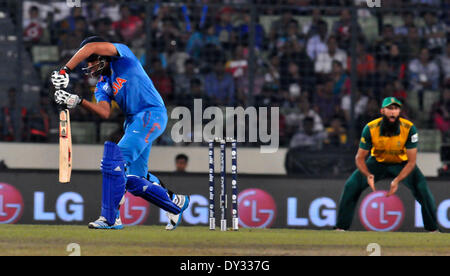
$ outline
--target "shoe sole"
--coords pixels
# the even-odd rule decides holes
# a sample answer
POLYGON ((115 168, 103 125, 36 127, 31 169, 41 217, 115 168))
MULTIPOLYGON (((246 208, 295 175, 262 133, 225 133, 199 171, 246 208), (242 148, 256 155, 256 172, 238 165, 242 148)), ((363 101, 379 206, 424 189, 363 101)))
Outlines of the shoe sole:
POLYGON ((114 226, 110 226, 98 227, 92 225, 88 225, 88 228, 91 229, 108 230, 119 230, 123 229, 123 225, 114 226))

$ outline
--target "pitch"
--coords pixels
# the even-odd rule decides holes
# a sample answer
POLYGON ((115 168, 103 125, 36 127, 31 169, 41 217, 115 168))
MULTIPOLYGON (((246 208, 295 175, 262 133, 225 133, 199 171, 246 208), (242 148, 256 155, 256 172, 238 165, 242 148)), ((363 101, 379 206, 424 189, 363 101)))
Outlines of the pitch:
POLYGON ((231 231, 225 232, 211 231, 206 227, 181 227, 175 231, 166 231, 163 226, 139 226, 127 227, 123 230, 110 231, 100 230, 90 230, 85 226, 15 225, 0 225, 0 255, 36 255, 67 256, 74 253, 73 245, 78 248, 80 256, 129 255, 178 256, 279 256, 330 255, 334 256, 347 255, 367 256, 377 252, 382 256, 397 255, 450 255, 450 233, 409 233, 397 232, 393 233, 369 232, 339 232, 323 230, 318 231, 289 229, 241 229, 237 232, 231 231), (376 252, 368 244, 375 244, 379 246, 376 252))

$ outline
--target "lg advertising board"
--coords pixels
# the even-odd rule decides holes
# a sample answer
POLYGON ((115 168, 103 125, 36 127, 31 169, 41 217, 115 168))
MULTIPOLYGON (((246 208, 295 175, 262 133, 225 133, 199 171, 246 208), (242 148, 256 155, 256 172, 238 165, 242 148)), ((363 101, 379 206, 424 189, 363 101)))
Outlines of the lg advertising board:
MULTIPOLYGON (((251 228, 332 229, 336 222, 339 198, 346 179, 307 179, 279 176, 260 176, 240 175, 238 181, 239 185, 238 206, 241 227, 251 228)), ((101 173, 74 171, 71 184, 58 184, 57 171, 32 171, 12 170, 0 173, 0 223, 19 224, 65 224, 84 225, 100 216, 101 198, 101 173)), ((387 198, 383 190, 388 190, 389 182, 381 182, 377 184, 378 192, 372 192, 368 188, 362 195, 358 203, 351 230, 386 231, 424 231, 420 205, 416 202, 407 188, 403 184, 395 196, 387 198)), ((206 174, 166 174, 158 174, 170 188, 178 193, 191 195, 191 203, 183 218, 182 225, 208 225, 208 178, 206 174)), ((165 212, 144 200, 127 193, 125 201, 121 208, 121 217, 124 224, 129 226, 138 225, 164 225, 168 222, 165 212)), ((428 184, 436 200, 438 222, 443 232, 450 232, 450 188, 445 180, 429 179, 428 184)))

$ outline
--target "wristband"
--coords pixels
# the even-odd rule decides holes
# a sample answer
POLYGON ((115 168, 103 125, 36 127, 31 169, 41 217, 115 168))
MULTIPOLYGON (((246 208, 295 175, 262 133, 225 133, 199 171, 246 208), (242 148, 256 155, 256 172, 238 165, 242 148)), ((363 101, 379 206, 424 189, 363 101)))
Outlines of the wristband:
POLYGON ((66 66, 64 66, 59 72, 59 74, 63 75, 67 73, 68 74, 70 74, 72 70, 66 66))

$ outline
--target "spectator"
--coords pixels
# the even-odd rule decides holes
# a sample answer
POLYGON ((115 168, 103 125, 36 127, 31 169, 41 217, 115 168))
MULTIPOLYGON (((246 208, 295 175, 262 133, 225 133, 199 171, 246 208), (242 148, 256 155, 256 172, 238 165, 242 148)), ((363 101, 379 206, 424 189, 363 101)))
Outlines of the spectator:
POLYGON ((342 63, 339 61, 335 60, 332 62, 332 66, 331 79, 334 81, 333 94, 338 96, 341 97, 342 95, 349 94, 350 92, 351 86, 351 82, 349 77, 344 69, 342 63))
POLYGON ((394 33, 395 31, 395 35, 403 38, 407 38, 409 34, 410 28, 415 27, 416 27, 414 22, 415 16, 414 18, 414 13, 410 11, 406 11, 408 12, 403 13, 402 17, 403 21, 403 25, 396 27, 394 33))
POLYGON ((108 17, 104 17, 96 20, 93 23, 94 28, 96 35, 101 37, 111 42, 117 42, 120 40, 119 39, 116 34, 114 29, 112 27, 112 20, 108 17))
POLYGON ((306 34, 307 39, 317 34, 318 34, 319 23, 322 18, 322 13, 320 9, 316 8, 315 7, 312 11, 311 22, 308 23, 303 26, 303 33, 306 34))
MULTIPOLYGON (((345 9, 341 11, 340 18, 339 20, 335 22, 332 28, 332 34, 336 36, 338 41, 338 44, 339 48, 344 49, 349 49, 351 44, 351 38, 352 32, 351 28, 352 24, 351 19, 351 14, 349 9, 345 9)), ((358 22, 357 24, 357 29, 356 31, 358 38, 362 36, 362 30, 358 22)))
POLYGON ((269 107, 280 104, 279 103, 278 92, 278 86, 273 84, 267 83, 266 82, 263 86, 260 94, 255 96, 255 98, 254 103, 256 107, 269 107))
POLYGON ((78 50, 79 46, 83 40, 87 37, 92 36, 88 31, 88 24, 85 18, 80 16, 75 19, 75 27, 74 31, 68 34, 63 36, 60 42, 60 50, 61 56, 69 55, 74 54, 78 50))
POLYGON ((450 26, 450 2, 448 1, 442 1, 441 6, 441 11, 443 11, 441 15, 441 20, 448 26, 450 26))
POLYGON ((299 106, 298 112, 292 112, 286 115, 286 124, 288 135, 289 136, 294 133, 304 128, 303 124, 303 120, 308 117, 313 118, 314 123, 313 128, 314 131, 319 132, 324 130, 324 128, 321 117, 316 111, 311 108, 311 105, 308 99, 303 98, 299 101, 298 108, 299 106))
POLYGON ((151 71, 150 77, 153 82, 155 86, 155 87, 162 97, 165 102, 169 102, 172 100, 173 96, 173 84, 172 79, 167 72, 163 67, 160 59, 156 58, 153 58, 151 63, 152 73, 151 71))
POLYGON ((294 22, 298 24, 298 21, 293 17, 292 10, 291 8, 283 8, 281 18, 274 21, 273 22, 270 27, 269 38, 270 42, 278 41, 276 40, 280 37, 285 37, 286 35, 286 26, 290 25, 289 24, 289 23, 294 22))
POLYGON ((303 129, 297 132, 291 139, 289 147, 292 148, 303 147, 312 150, 321 150, 324 140, 328 137, 325 131, 314 131, 314 119, 310 117, 306 117, 303 121, 303 129))
POLYGON ((240 44, 236 46, 233 57, 226 63, 226 71, 231 74, 232 74, 235 79, 236 80, 245 76, 245 71, 247 71, 248 65, 248 48, 247 48, 241 44, 240 44))
POLYGON ((343 125, 342 119, 338 116, 334 116, 331 121, 330 125, 331 126, 326 129, 327 137, 325 141, 324 140, 324 144, 334 148, 339 148, 343 147, 347 145, 347 132, 343 125))
POLYGON ((170 48, 173 52, 182 53, 174 50, 178 48, 180 49, 184 47, 184 43, 182 39, 181 40, 182 34, 177 20, 171 16, 166 16, 162 18, 162 27, 160 31, 155 34, 155 39, 156 41, 152 44, 158 44, 159 46, 157 48, 159 52, 163 52, 170 48), (177 45, 180 44, 180 46, 177 45))
POLYGON ((218 38, 215 33, 214 25, 207 21, 204 25, 198 28, 198 30, 193 33, 190 37, 187 43, 186 48, 187 53, 193 58, 197 60, 200 58, 203 51, 206 45, 211 44, 216 46, 220 46, 220 42, 218 38))
POLYGON ((268 61, 265 63, 266 67, 266 72, 264 76, 264 79, 265 83, 269 83, 273 85, 278 86, 280 85, 280 70, 279 72, 280 66, 280 57, 275 52, 268 57, 268 61))
POLYGON ((39 6, 31 6, 28 12, 29 16, 28 20, 27 18, 23 20, 23 38, 25 42, 27 42, 38 43, 41 39, 43 35, 46 24, 44 20, 40 17, 40 11, 38 7, 39 6))
POLYGON ((425 24, 421 29, 422 36, 426 39, 427 47, 433 55, 442 53, 442 49, 445 47, 447 39, 447 28, 445 24, 439 21, 435 13, 431 11, 427 11, 424 16, 425 24))
POLYGON ((236 98, 237 102, 234 104, 237 106, 244 106, 253 105, 253 101, 254 97, 260 94, 262 90, 265 83, 264 78, 264 69, 260 66, 256 66, 253 75, 253 89, 251 98, 249 94, 250 90, 250 83, 249 70, 246 68, 242 77, 235 79, 236 94, 236 98))
POLYGON ((321 53, 329 51, 328 50, 326 43, 326 42, 328 38, 328 25, 326 21, 322 20, 321 19, 318 23, 318 33, 310 38, 307 43, 307 51, 308 55, 311 59, 312 60, 316 60, 317 56, 321 53))
POLYGON ((315 72, 321 74, 327 74, 331 73, 333 66, 333 61, 338 61, 344 66, 344 70, 346 69, 347 61, 347 56, 346 52, 338 48, 337 41, 335 36, 329 36, 327 45, 328 51, 319 54, 315 62, 315 72))
POLYGON ((58 23, 59 31, 67 33, 70 33, 76 30, 76 22, 77 18, 82 17, 83 17, 83 12, 82 8, 75 7, 71 9, 70 10, 70 14, 58 23))
POLYGON ((16 99, 17 95, 15 87, 8 90, 8 104, 2 108, 0 115, 0 125, 2 128, 0 134, 3 141, 12 142, 20 142, 27 141, 28 127, 28 112, 26 108, 18 105, 16 99))
POLYGON ((444 137, 450 137, 450 83, 448 83, 444 89, 441 95, 440 100, 433 105, 431 115, 435 128, 439 129, 444 137))
POLYGON ((139 39, 143 34, 143 20, 138 16, 132 14, 128 5, 124 4, 120 8, 120 13, 121 17, 120 21, 113 23, 113 27, 119 35, 122 41, 126 44, 131 44, 135 39, 139 39))
MULTIPOLYGON (((237 30, 238 40, 242 43, 249 45, 250 32, 251 20, 251 15, 249 11, 242 11, 243 22, 237 27, 237 30)), ((257 14, 256 19, 254 33, 254 44, 257 49, 262 50, 265 48, 265 32, 264 27, 260 24, 259 20, 259 16, 257 14)))
MULTIPOLYGON (((357 43, 356 55, 357 73, 359 78, 361 79, 365 79, 367 78, 369 74, 374 74, 376 69, 375 64, 375 58, 370 54, 366 52, 366 48, 364 44, 360 42, 357 43)), ((352 61, 351 57, 348 57, 347 67, 349 71, 351 71, 351 67, 352 61)))
POLYGON ((302 92, 302 78, 300 75, 299 67, 294 61, 290 61, 288 66, 288 70, 287 74, 281 76, 281 90, 283 91, 287 91, 291 97, 296 98, 298 98, 302 92))
POLYGON ((377 60, 382 59, 388 59, 391 54, 391 49, 394 45, 400 48, 399 44, 396 40, 396 37, 394 33, 394 28, 392 25, 388 24, 383 26, 382 31, 382 35, 380 39, 376 42, 375 48, 376 58, 377 60))
POLYGON ((195 64, 193 59, 188 59, 185 61, 184 68, 185 68, 184 73, 180 74, 176 74, 174 77, 174 83, 175 101, 180 102, 180 100, 182 101, 191 94, 191 82, 193 79, 197 79, 199 77, 196 71, 196 69, 195 64))
POLYGON ((280 81, 285 76, 289 74, 289 64, 293 62, 298 66, 299 75, 302 79, 301 85, 303 90, 312 91, 314 87, 315 83, 314 64, 306 52, 304 47, 297 41, 288 41, 283 48, 282 54, 280 60, 280 81))
MULTIPOLYGON (((26 20, 25 21, 30 19, 30 10, 33 6, 37 8, 39 11, 39 15, 41 20, 44 21, 48 19, 49 13, 54 12, 54 8, 52 7, 55 3, 46 3, 49 1, 43 2, 45 1, 38 1, 34 0, 32 1, 28 0, 24 0, 23 3, 23 8, 22 12, 23 20, 26 20)), ((67 7, 67 5, 63 4, 67 7)), ((24 26, 23 23, 22 26, 24 26)))
MULTIPOLYGON (((357 118, 360 116, 365 112, 369 99, 367 96, 362 94, 361 91, 357 90, 354 96, 354 109, 353 118, 357 118)), ((351 96, 350 94, 346 94, 346 95, 342 97, 341 104, 341 109, 344 113, 345 118, 347 122, 350 122, 352 117, 351 116, 351 96)))
POLYGON ((171 40, 176 39, 175 37, 179 35, 179 31, 172 21, 176 21, 173 16, 173 9, 167 4, 156 5, 153 13, 154 17, 152 18, 151 29, 152 36, 151 38, 152 48, 159 52, 163 52, 168 44, 169 45, 171 40), (175 31, 176 35, 172 36, 175 31))
POLYGON ((219 12, 217 16, 218 18, 218 22, 215 26, 215 34, 218 38, 223 48, 227 49, 231 49, 234 45, 236 41, 236 35, 232 21, 232 17, 234 13, 231 7, 223 7, 219 12))
POLYGON ((304 48, 305 43, 305 39, 302 33, 297 22, 298 21, 290 21, 287 26, 287 30, 283 36, 279 36, 277 40, 276 47, 278 49, 280 49, 284 45, 289 42, 293 42, 300 43, 304 48))
POLYGON ((438 66, 435 62, 430 59, 430 54, 427 48, 422 49, 419 57, 411 61, 409 65, 409 88, 414 92, 418 93, 419 106, 422 111, 423 105, 423 94, 425 90, 431 90, 436 91, 438 90, 439 80, 440 71, 438 66))
POLYGON ((191 98, 190 103, 192 108, 193 106, 193 100, 196 99, 201 99, 203 103, 203 106, 208 106, 212 105, 210 98, 206 95, 202 82, 199 78, 195 78, 190 81, 191 93, 191 98))
POLYGON ((411 60, 415 58, 420 55, 420 52, 422 48, 424 48, 425 44, 423 39, 422 38, 419 33, 419 29, 418 28, 413 26, 414 27, 409 27, 409 29, 407 39, 408 43, 406 43, 405 48, 405 53, 404 55, 407 60, 411 60))
POLYGON ((186 169, 188 164, 188 160, 189 160, 188 156, 184 154, 178 154, 175 159, 176 174, 177 173, 186 173, 186 169))
POLYGON ((404 80, 406 76, 407 72, 407 65, 406 60, 402 54, 400 53, 404 53, 405 49, 400 49, 400 47, 398 44, 394 44, 390 46, 390 51, 387 57, 387 61, 388 61, 392 71, 396 78, 400 80, 404 80))
POLYGON ((440 71, 442 72, 442 76, 444 81, 444 83, 448 83, 450 80, 450 41, 447 42, 446 51, 442 55, 438 57, 438 62, 440 66, 440 71))
POLYGON ((321 84, 317 86, 317 90, 314 96, 314 105, 317 113, 321 115, 323 122, 325 126, 329 126, 332 117, 336 115, 339 108, 340 102, 339 96, 333 94, 333 89, 334 83, 332 79, 327 79, 323 85, 321 84))
POLYGON ((202 105, 203 107, 207 107, 213 105, 209 98, 206 94, 203 85, 202 81, 198 78, 194 77, 189 82, 189 91, 186 92, 186 94, 182 94, 178 95, 174 101, 175 105, 182 106, 186 107, 192 111, 190 112, 194 112, 194 100, 202 100, 202 105))
POLYGON ((116 0, 106 0, 101 4, 102 6, 103 14, 107 17, 112 18, 110 19, 114 22, 117 22, 121 20, 121 16, 120 12, 122 5, 116 0))
MULTIPOLYGON (((89 3, 86 12, 87 12, 86 16, 94 23, 99 21, 100 19, 107 18, 111 21, 111 25, 113 21, 112 21, 110 17, 106 14, 106 11, 104 7, 105 4, 101 3, 91 3, 93 2, 89 3)), ((119 15, 119 8, 117 11, 117 17, 116 21, 120 20, 119 15)))
POLYGON ((213 71, 206 75, 204 84, 206 93, 211 100, 217 105, 226 106, 233 106, 235 102, 235 85, 234 81, 233 76, 225 71, 225 63, 223 59, 220 59, 215 62, 214 66, 213 71))
POLYGON ((39 102, 35 109, 30 112, 29 121, 29 128, 30 128, 29 132, 30 138, 29 137, 30 142, 49 142, 50 117, 49 98, 47 94, 41 94, 39 102))
POLYGON ((186 68, 185 67, 186 61, 190 59, 190 58, 189 54, 184 51, 185 46, 181 40, 177 41, 178 40, 172 40, 166 48, 167 52, 163 53, 166 58, 167 62, 167 69, 169 73, 176 75, 185 73, 186 68))
POLYGON ((396 79, 396 77, 392 71, 391 67, 389 65, 388 61, 384 59, 381 59, 377 64, 377 70, 372 76, 371 89, 373 89, 373 96, 376 100, 381 101, 382 99, 382 91, 386 85, 387 83, 392 82, 396 79))

